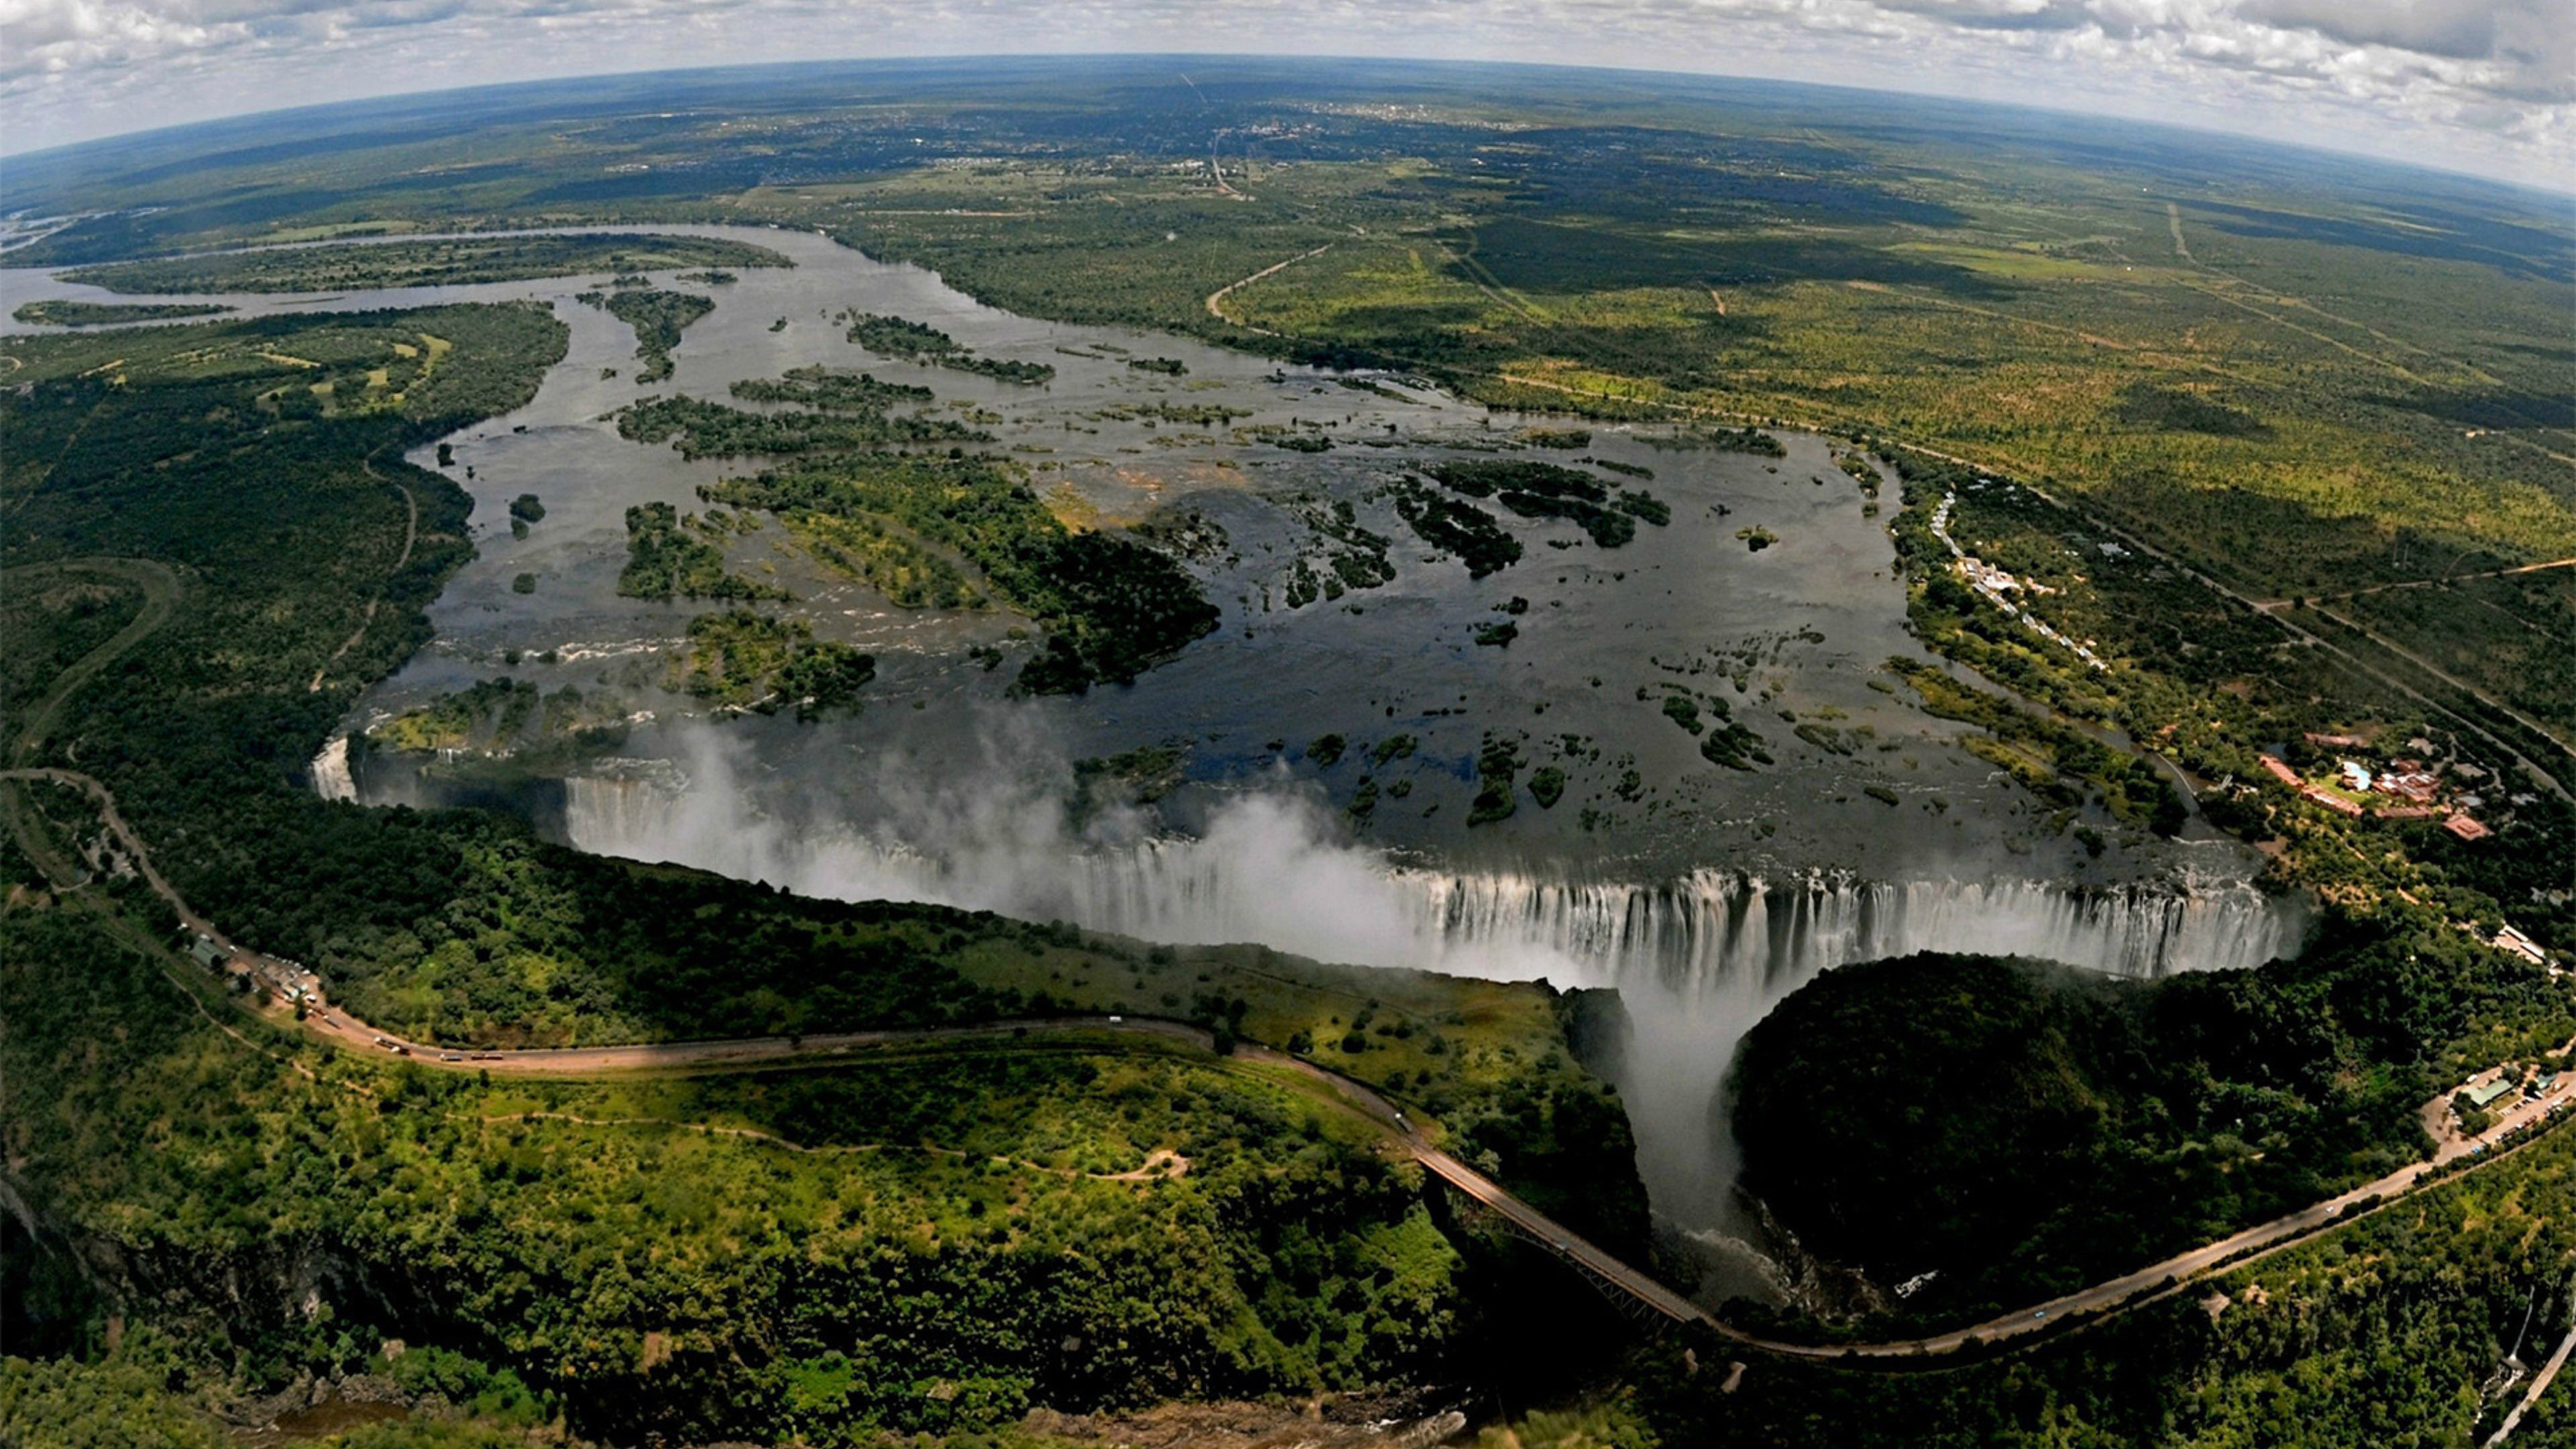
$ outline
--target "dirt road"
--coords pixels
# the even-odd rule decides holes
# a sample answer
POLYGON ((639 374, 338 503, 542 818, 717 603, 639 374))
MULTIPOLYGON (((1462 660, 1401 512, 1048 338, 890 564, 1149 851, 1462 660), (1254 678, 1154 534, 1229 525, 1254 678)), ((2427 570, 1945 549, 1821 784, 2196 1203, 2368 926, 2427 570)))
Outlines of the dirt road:
POLYGON ((1250 274, 1209 294, 1203 303, 1209 314, 1219 321, 1259 335, 1277 337, 1280 333, 1237 321, 1226 314, 1222 308, 1223 300, 1237 290, 1276 274, 1291 266, 1329 251, 1336 243, 1327 243, 1250 274))

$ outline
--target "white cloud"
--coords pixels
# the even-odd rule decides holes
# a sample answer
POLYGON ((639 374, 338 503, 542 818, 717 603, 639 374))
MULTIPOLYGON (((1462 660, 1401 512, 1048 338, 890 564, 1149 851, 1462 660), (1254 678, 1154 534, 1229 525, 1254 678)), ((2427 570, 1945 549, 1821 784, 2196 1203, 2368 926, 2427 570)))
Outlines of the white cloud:
POLYGON ((1137 50, 1474 57, 1761 75, 2065 106, 2306 141, 2558 185, 2576 185, 2576 14, 2565 0, 1364 0, 893 0, 876 4, 818 0, 434 0, 0 0, 0 144, 19 151, 117 132, 297 104, 495 81, 676 66, 837 57, 1137 50))

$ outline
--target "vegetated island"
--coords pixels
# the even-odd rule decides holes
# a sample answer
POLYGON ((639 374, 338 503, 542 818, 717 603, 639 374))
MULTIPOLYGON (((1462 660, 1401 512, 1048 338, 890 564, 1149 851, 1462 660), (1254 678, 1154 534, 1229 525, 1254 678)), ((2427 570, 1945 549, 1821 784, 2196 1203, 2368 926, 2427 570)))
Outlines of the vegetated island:
POLYGON ((93 302, 51 298, 22 304, 11 313, 15 320, 25 324, 61 327, 92 327, 214 316, 236 310, 226 304, 198 303, 148 304, 93 302))
POLYGON ((715 309, 713 299, 699 294, 647 288, 618 290, 607 293, 598 305, 629 325, 638 341, 635 356, 644 362, 635 375, 637 381, 648 383, 667 380, 675 369, 671 353, 686 328, 715 309))
POLYGON ((1612 489, 1594 476, 1562 465, 1532 460, 1443 460, 1424 468, 1429 476, 1451 490, 1475 498, 1493 497, 1504 507, 1525 517, 1563 519, 1576 523, 1598 547, 1616 548, 1634 539, 1637 519, 1659 527, 1670 524, 1669 507, 1644 490, 1612 489))
POLYGON ((788 257, 767 248, 728 239, 637 233, 472 236, 435 240, 301 245, 85 266, 65 273, 63 279, 123 293, 302 292, 488 283, 574 275, 602 270, 626 273, 684 267, 762 268, 792 266, 788 257))
MULTIPOLYGON (((773 587, 727 573, 714 539, 753 525, 756 512, 772 513, 820 562, 881 589, 899 608, 1001 606, 1025 612, 1046 630, 1045 642, 1014 683, 1023 693, 1080 693, 1095 682, 1131 680, 1216 628, 1221 615, 1188 572, 1162 550, 1129 533, 1069 531, 1027 487, 1024 471, 1008 461, 967 454, 959 444, 986 438, 949 420, 887 413, 886 406, 924 400, 928 391, 837 370, 804 367, 777 379, 739 383, 735 395, 794 408, 765 413, 684 397, 645 400, 618 415, 620 434, 639 441, 672 443, 687 457, 758 452, 787 460, 773 470, 700 488, 700 496, 719 509, 683 518, 667 503, 629 510, 630 561, 620 589, 646 597, 773 598, 773 587), (887 448, 888 443, 951 443, 945 455, 887 448)), ((1382 583, 1384 539, 1367 536, 1374 550, 1335 566, 1382 583)), ((1324 521, 1341 535, 1355 532, 1338 516, 1324 521)))
POLYGON ((897 316, 846 310, 839 318, 846 326, 848 340, 876 354, 1025 385, 1043 384, 1055 377, 1055 368, 1049 364, 986 357, 972 351, 941 330, 897 316))

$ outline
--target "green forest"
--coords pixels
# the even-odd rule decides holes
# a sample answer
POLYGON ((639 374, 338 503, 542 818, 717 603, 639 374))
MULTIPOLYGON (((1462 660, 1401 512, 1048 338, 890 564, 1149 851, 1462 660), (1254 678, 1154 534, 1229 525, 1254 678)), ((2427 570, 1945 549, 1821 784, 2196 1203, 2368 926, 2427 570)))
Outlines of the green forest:
POLYGON ((211 292, 278 293, 500 282, 602 271, 628 273, 715 264, 748 268, 792 265, 775 251, 730 240, 643 233, 470 237, 420 241, 386 241, 355 245, 304 245, 258 251, 116 263, 73 270, 64 279, 127 294, 211 292))
POLYGON ((1014 465, 980 457, 858 453, 725 482, 702 491, 711 503, 776 513, 809 534, 833 527, 799 520, 842 520, 859 529, 892 524, 931 547, 952 552, 972 566, 997 600, 1034 618, 1046 632, 1042 649, 1020 674, 1017 686, 1029 693, 1080 693, 1097 681, 1122 682, 1169 659, 1217 626, 1220 615, 1190 576, 1160 550, 1127 536, 1067 530, 1030 491, 1014 465))
POLYGON ((122 325, 150 321, 176 320, 219 315, 235 309, 223 304, 185 304, 98 303, 67 300, 39 300, 20 305, 11 314, 16 321, 35 325, 65 327, 122 325))
POLYGON ((2376 1179, 2429 1151, 2418 1109, 2478 1067, 2516 1058, 2560 1065, 2559 1049, 2576 1036, 2576 1014, 2545 971, 2420 917, 2401 931, 2336 922, 2301 957, 2242 972, 2188 973, 2140 983, 2046 963, 1959 956, 1878 961, 1826 972, 1754 1027, 1730 1072, 1734 1128, 1744 1154, 1744 1182, 1812 1250, 1892 1282, 1937 1275, 1893 1314, 1838 1326, 1860 1339, 1979 1321, 2107 1278, 2376 1179))
POLYGON ((1025 385, 1044 384, 1055 376, 1053 365, 982 356, 963 346, 943 331, 896 316, 852 311, 841 314, 848 340, 876 354, 1025 385))
POLYGON ((635 372, 638 381, 650 383, 669 379, 675 367, 671 353, 687 327, 715 309, 713 300, 701 294, 651 289, 626 288, 607 293, 601 306, 631 327, 637 339, 636 357, 645 364, 635 372))

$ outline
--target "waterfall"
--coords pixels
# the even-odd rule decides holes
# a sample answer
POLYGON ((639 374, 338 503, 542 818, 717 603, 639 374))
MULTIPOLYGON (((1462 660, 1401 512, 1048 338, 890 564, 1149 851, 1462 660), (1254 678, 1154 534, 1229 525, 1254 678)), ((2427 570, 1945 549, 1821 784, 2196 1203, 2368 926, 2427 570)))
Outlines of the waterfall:
POLYGON ((2200 876, 2096 890, 2028 878, 1872 881, 1844 872, 1804 872, 1776 880, 1732 870, 1702 869, 1661 885, 1577 884, 1528 876, 1397 873, 1417 894, 1424 917, 1456 954, 1489 944, 1536 944, 1575 959, 1629 963, 1686 990, 1693 981, 1745 977, 1773 983, 1851 962, 1933 951, 2024 955, 2126 976, 2253 965, 2297 949, 2304 912, 2245 883, 2200 876))
POLYGON ((1639 1147, 1638 1168, 1659 1215, 1690 1230, 1732 1221, 1733 1140, 1717 1118, 1720 1082, 1742 1036, 1788 993, 1834 965, 1926 951, 2022 954, 2129 976, 2254 965, 2298 950, 2306 919, 2299 899, 2270 897, 2243 879, 2202 873, 2104 889, 2026 877, 1870 879, 1844 870, 1769 874, 1711 866, 1662 882, 1591 881, 1531 872, 1453 872, 1399 866, 1342 838, 1329 812, 1291 793, 1247 793, 1217 810, 1197 838, 1074 836, 1055 793, 980 786, 917 801, 876 836, 834 815, 800 825, 760 812, 718 752, 692 759, 693 786, 658 777, 567 781, 564 830, 572 845, 599 853, 683 863, 824 897, 932 902, 1182 944, 1255 942, 1325 961, 1425 968, 1474 977, 1620 988, 1634 1030, 1619 1085, 1639 1147))
POLYGON ((630 778, 571 780, 565 826, 573 845, 600 853, 673 861, 780 883, 812 895, 935 902, 1185 944, 1255 941, 1311 957, 1514 979, 1550 974, 1561 984, 1649 985, 1687 997, 1743 983, 1777 993, 1838 964, 1930 951, 2028 955, 2129 977, 2251 965, 2297 950, 2305 916, 2295 900, 2269 896, 2243 881, 2200 875, 2102 889, 2031 878, 1871 880, 1836 870, 1770 876, 1712 867, 1659 883, 1586 882, 1530 873, 1458 873, 1389 866, 1367 850, 1333 840, 1313 811, 1294 800, 1248 797, 1226 808, 1197 839, 1146 838, 1106 847, 1068 838, 1041 822, 1019 830, 984 829, 931 846, 885 841, 846 827, 792 831, 745 813, 735 794, 673 793, 664 782, 630 778))
POLYGON ((358 794, 350 766, 348 735, 337 735, 330 739, 310 764, 309 771, 313 789, 325 801, 356 801, 358 794))

